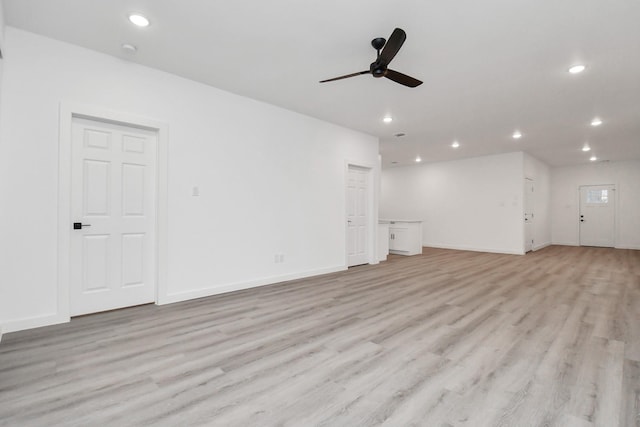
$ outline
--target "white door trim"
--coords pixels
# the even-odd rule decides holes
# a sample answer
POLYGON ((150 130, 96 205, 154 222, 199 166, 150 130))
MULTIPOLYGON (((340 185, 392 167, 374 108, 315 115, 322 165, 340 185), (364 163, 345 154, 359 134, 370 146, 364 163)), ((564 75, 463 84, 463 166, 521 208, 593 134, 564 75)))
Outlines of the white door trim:
POLYGON ((347 188, 349 176, 349 166, 368 169, 367 178, 367 191, 368 207, 369 211, 367 231, 368 235, 368 264, 378 264, 379 262, 377 255, 377 231, 378 217, 377 192, 376 167, 377 166, 356 161, 346 160, 344 168, 344 255, 344 264, 346 269, 349 263, 348 248, 348 226, 347 221, 348 211, 347 202, 348 198, 347 193, 347 188))
POLYGON ((60 106, 59 127, 58 215, 58 248, 57 307, 56 322, 51 323, 69 322, 70 318, 70 243, 70 228, 72 223, 71 212, 71 171, 72 121, 74 117, 80 117, 88 119, 153 130, 157 133, 157 157, 156 208, 157 212, 156 223, 156 292, 155 303, 162 303, 167 294, 167 246, 168 154, 168 125, 154 120, 126 113, 116 112, 95 106, 62 102, 60 106))

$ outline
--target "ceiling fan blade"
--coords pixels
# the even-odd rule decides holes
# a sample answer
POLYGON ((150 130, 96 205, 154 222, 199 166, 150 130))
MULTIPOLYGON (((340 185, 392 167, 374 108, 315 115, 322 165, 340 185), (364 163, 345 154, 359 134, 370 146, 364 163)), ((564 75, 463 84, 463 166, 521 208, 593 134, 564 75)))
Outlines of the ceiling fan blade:
POLYGON ((368 74, 372 71, 369 70, 365 70, 367 71, 363 71, 350 74, 337 77, 325 80, 320 81, 320 83, 329 82, 347 78, 354 77, 359 75, 368 74))
POLYGON ((398 52, 402 46, 406 39, 406 34, 401 28, 396 28, 391 35, 387 42, 384 46, 381 52, 377 62, 382 65, 387 66, 392 60, 398 52))
POLYGON ((423 82, 414 78, 391 69, 387 69, 385 77, 393 81, 406 86, 411 87, 416 87, 422 84, 423 82))

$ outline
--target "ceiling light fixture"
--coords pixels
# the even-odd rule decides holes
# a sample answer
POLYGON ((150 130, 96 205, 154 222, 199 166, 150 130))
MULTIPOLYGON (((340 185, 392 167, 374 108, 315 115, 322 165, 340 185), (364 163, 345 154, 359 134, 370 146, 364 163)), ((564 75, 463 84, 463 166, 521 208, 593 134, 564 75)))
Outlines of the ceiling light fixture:
POLYGON ((582 149, 583 152, 587 152, 591 150, 591 149, 588 144, 585 144, 582 149))
POLYGON ((590 157, 590 161, 592 161, 592 162, 597 160, 597 158, 594 154, 594 156, 590 157))
POLYGON ((420 156, 417 156, 415 160, 415 162, 419 163, 419 162, 423 161, 422 160, 420 156))
POLYGON ((515 131, 512 135, 513 138, 515 139, 519 139, 523 136, 521 132, 519 131, 515 131))
POLYGON ((141 27, 145 27, 149 26, 150 22, 149 21, 145 16, 138 14, 130 14, 128 18, 130 22, 137 26, 141 27))
POLYGON ((387 116, 383 118, 383 122, 386 123, 391 123, 393 120, 393 118, 389 116, 387 116))
POLYGON ((454 141, 451 145, 451 147, 456 148, 458 148, 460 145, 458 141, 454 141))
POLYGON ((586 66, 581 64, 577 64, 572 66, 568 69, 569 73, 573 74, 577 74, 583 72, 586 68, 586 66))
POLYGON ((134 54, 137 52, 137 48, 136 46, 131 44, 126 43, 121 45, 122 50, 126 53, 130 54, 134 54))
POLYGON ((594 118, 591 122, 591 126, 595 126, 593 127, 600 126, 602 124, 602 120, 598 118, 594 118))

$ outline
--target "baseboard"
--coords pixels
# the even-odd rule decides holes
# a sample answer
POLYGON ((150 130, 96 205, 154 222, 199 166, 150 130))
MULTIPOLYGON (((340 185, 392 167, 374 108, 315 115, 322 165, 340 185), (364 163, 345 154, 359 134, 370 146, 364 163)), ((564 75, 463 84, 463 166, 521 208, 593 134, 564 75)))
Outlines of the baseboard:
POLYGON ((429 248, 448 249, 465 251, 469 251, 490 253, 494 253, 516 255, 524 255, 524 251, 515 251, 508 249, 484 248, 472 247, 453 245, 437 245, 431 244, 422 246, 429 248))
POLYGON ((538 245, 534 245, 533 250, 534 251, 536 251, 547 247, 552 245, 553 244, 549 242, 538 245))
POLYGON ((162 305, 221 294, 231 292, 293 280, 337 272, 347 270, 345 265, 321 269, 275 276, 250 281, 231 283, 213 287, 194 290, 171 294, 159 298, 158 305, 162 305))
POLYGON ((572 241, 568 242, 552 241, 551 245, 566 246, 579 246, 579 242, 572 241))
POLYGON ((636 245, 620 245, 622 246, 617 246, 614 248, 619 249, 623 249, 636 250, 640 250, 640 246, 636 245))
POLYGON ((61 316, 57 314, 49 314, 47 315, 38 316, 7 321, 3 326, 3 333, 9 333, 29 329, 69 322, 71 317, 61 316))
MULTIPOLYGON (((617 245, 613 248, 618 249, 619 249, 640 250, 640 246, 638 245, 617 245)), ((553 242, 552 245, 571 246, 579 246, 581 245, 577 242, 553 242)))

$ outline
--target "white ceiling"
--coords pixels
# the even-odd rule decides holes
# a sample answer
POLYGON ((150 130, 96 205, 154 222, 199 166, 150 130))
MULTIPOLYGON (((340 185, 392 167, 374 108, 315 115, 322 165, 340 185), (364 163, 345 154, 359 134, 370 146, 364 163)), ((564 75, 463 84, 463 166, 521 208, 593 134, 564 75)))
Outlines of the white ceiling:
POLYGON ((413 164, 416 155, 428 162, 523 150, 553 166, 587 163, 593 153, 601 160, 640 159, 640 0, 483 0, 430 1, 418 0, 331 0, 317 1, 283 0, 256 1, 240 0, 4 0, 5 20, 10 25, 180 75, 222 89, 378 136, 384 166, 413 164), (388 37, 396 26, 406 30, 407 41, 389 67, 425 81, 415 90, 367 75, 319 85, 318 80, 367 69, 376 56, 369 42, 376 37, 388 37), (127 19, 129 12, 142 12, 152 23, 145 29, 133 27, 127 19), (583 74, 571 75, 566 71, 573 63, 585 63, 588 68, 583 74), (122 52, 123 42, 138 46, 136 56, 122 52), (605 122, 595 129, 588 124, 597 115, 605 122), (525 136, 516 142, 510 136, 518 128, 525 136), (387 113, 395 119, 390 125, 380 121, 387 113), (585 142, 593 148, 591 154, 580 151, 585 142), (460 142, 458 150, 449 147, 454 139, 460 142), (407 135, 400 138, 393 136, 401 132, 407 135))

